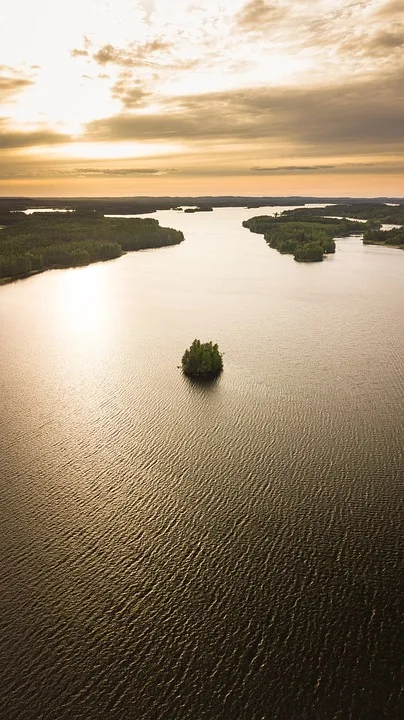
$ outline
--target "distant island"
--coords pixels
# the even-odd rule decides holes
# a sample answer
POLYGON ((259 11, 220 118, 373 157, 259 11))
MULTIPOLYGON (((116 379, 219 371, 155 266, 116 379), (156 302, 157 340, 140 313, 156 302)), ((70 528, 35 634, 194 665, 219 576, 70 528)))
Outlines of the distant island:
MULTIPOLYGON (((233 207, 256 208, 268 206, 288 206, 303 207, 308 204, 320 203, 325 204, 338 203, 341 208, 343 204, 350 207, 363 208, 369 212, 371 205, 382 210, 387 208, 386 203, 398 203, 404 212, 404 198, 380 197, 372 199, 363 198, 308 196, 151 196, 135 196, 131 197, 78 197, 74 198, 52 197, 33 198, 27 197, 0 197, 0 216, 11 211, 22 211, 33 208, 39 209, 48 208, 85 212, 94 211, 103 214, 130 215, 135 214, 150 213, 160 210, 173 210, 186 207, 191 208, 207 206, 214 208, 233 207)), ((363 217, 356 213, 354 217, 363 217)), ((2 222, 0 217, 0 225, 7 224, 2 222)))
POLYGON ((372 244, 393 247, 404 248, 404 203, 392 205, 371 202, 357 204, 349 203, 337 205, 330 205, 323 208, 300 208, 296 210, 283 211, 281 217, 287 220, 296 219, 314 222, 325 222, 334 223, 337 218, 349 222, 354 217, 363 221, 358 229, 363 233, 363 243, 367 245, 372 244), (382 224, 403 226, 390 229, 382 229, 382 224))
POLYGON ((404 200, 399 201, 395 204, 389 204, 372 201, 363 202, 350 200, 352 201, 341 204, 328 204, 324 207, 320 208, 301 208, 284 211, 282 216, 294 216, 298 214, 299 218, 307 220, 312 217, 317 218, 318 216, 325 217, 330 217, 355 218, 363 220, 372 220, 386 224, 404 224, 404 200))
POLYGON ((301 208, 283 211, 281 214, 257 216, 243 222, 243 226, 254 232, 263 234, 268 245, 284 254, 293 254, 297 262, 314 262, 323 261, 325 254, 335 253, 335 238, 348 236, 354 234, 362 234, 364 244, 374 244, 404 247, 404 227, 382 230, 382 223, 391 224, 404 222, 404 205, 388 206, 384 204, 368 204, 360 205, 333 205, 322 208, 301 208), (361 216, 353 220, 352 214, 361 216), (366 216, 370 216, 365 224, 366 216))
POLYGON ((100 261, 116 258, 129 251, 163 247, 177 244, 185 240, 182 232, 169 228, 161 227, 156 219, 124 218, 107 218, 97 213, 88 214, 79 212, 65 213, 35 213, 28 215, 21 213, 11 213, 10 223, 0 230, 0 282, 5 282, 49 269, 81 266, 100 261))
POLYGON ((194 208, 187 208, 183 211, 186 213, 208 212, 213 212, 213 207, 211 206, 205 205, 201 205, 201 206, 194 208))
POLYGON ((247 228, 252 232, 263 234, 266 241, 270 247, 276 249, 283 254, 292 254, 297 262, 315 262, 322 261, 325 254, 335 253, 335 237, 343 236, 363 230, 363 223, 347 220, 333 220, 319 217, 311 222, 297 220, 297 214, 289 217, 286 212, 278 216, 257 216, 243 222, 243 226, 247 228))
POLYGON ((189 349, 185 350, 182 360, 182 367, 184 374, 191 377, 206 378, 212 378, 217 376, 223 370, 223 364, 222 355, 219 351, 217 344, 212 344, 212 342, 202 343, 196 338, 192 343, 189 349))

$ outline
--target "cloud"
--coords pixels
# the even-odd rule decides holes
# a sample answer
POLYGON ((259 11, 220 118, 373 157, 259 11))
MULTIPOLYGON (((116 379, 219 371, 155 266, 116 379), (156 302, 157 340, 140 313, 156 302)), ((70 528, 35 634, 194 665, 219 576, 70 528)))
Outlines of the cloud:
POLYGON ((147 100, 151 97, 151 93, 144 89, 141 85, 140 81, 135 81, 131 83, 125 75, 119 79, 112 87, 112 97, 118 99, 123 103, 124 107, 128 110, 144 106, 147 100))
MULTIPOLYGON (((25 153, 27 166, 42 158, 44 172, 82 173, 81 177, 157 175, 168 170, 112 167, 148 163, 158 165, 171 162, 180 168, 179 173, 246 173, 260 182, 259 175, 288 174, 302 175, 373 172, 373 165, 344 162, 378 156, 404 158, 404 14, 404 0, 250 0, 198 3, 188 0, 170 4, 162 1, 153 17, 140 14, 137 22, 129 20, 118 3, 119 28, 111 24, 93 27, 91 37, 71 34, 70 44, 61 45, 59 54, 51 55, 56 65, 48 73, 46 54, 29 55, 21 71, 0 65, 0 99, 29 89, 27 102, 10 106, 8 123, 1 126, 0 147, 14 149, 15 168, 25 154, 17 148, 94 143, 87 155, 55 149, 25 153), (151 143, 145 154, 122 143, 114 156, 113 142, 151 143), (60 133, 66 128, 84 131, 73 139, 60 133), (112 144, 99 150, 105 159, 96 160, 98 143, 112 144), (31 63, 39 60, 44 71, 37 72, 31 63), (30 125, 20 125, 22 116, 28 120, 32 112, 30 125), (61 168, 47 170, 55 159, 61 168), (63 75, 63 93, 58 85, 63 75), (36 125, 37 118, 48 120, 36 125)), ((137 4, 129 1, 124 3, 132 11, 137 4)), ((13 152, 3 153, 11 163, 13 152)))
POLYGON ((382 28, 372 33, 367 31, 358 35, 353 36, 341 44, 339 50, 341 55, 350 55, 359 62, 363 60, 367 63, 375 61, 380 65, 381 62, 391 68, 402 66, 402 60, 403 56, 402 49, 404 46, 404 24, 390 25, 388 29, 382 28))
POLYGON ((382 30, 375 34, 369 42, 369 47, 371 51, 378 51, 376 50, 385 51, 391 49, 399 48, 404 46, 404 25, 400 25, 394 30, 382 30))
POLYGON ((83 47, 81 48, 74 48, 70 50, 70 55, 73 57, 85 57, 89 56, 89 49, 92 45, 92 41, 87 37, 89 36, 84 35, 83 38, 83 47))
POLYGON ((52 163, 48 164, 40 163, 34 160, 33 162, 27 164, 27 162, 4 165, 0 171, 0 178, 4 179, 21 178, 98 178, 119 177, 123 178, 138 177, 158 177, 173 174, 179 172, 175 169, 171 168, 166 169, 154 168, 125 168, 71 167, 61 167, 52 163))
POLYGON ((78 168, 68 173, 83 176, 95 176, 93 177, 102 176, 119 176, 124 177, 152 175, 167 175, 165 174, 176 172, 175 169, 164 170, 153 168, 78 168))
POLYGON ((382 16, 389 16, 393 15, 399 17, 401 14, 404 18, 404 0, 391 0, 385 3, 377 10, 376 14, 382 16))
POLYGON ((22 91, 33 84, 32 80, 22 76, 15 70, 7 66, 1 65, 0 68, 0 99, 4 100, 18 92, 22 91))
POLYGON ((287 9, 285 5, 268 3, 263 0, 250 0, 237 15, 236 20, 238 27, 244 31, 250 31, 261 30, 266 25, 270 23, 274 23, 284 18, 287 13, 287 9))
POLYGON ((116 48, 112 44, 107 44, 101 48, 93 55, 93 59, 100 65, 105 65, 109 63, 115 63, 120 65, 124 65, 128 63, 128 59, 131 66, 132 60, 126 56, 122 51, 116 48))
POLYGON ((160 38, 156 38, 144 43, 133 43, 126 49, 118 48, 111 44, 107 44, 101 47, 97 52, 93 54, 93 58, 97 64, 104 66, 108 64, 114 64, 123 67, 135 67, 141 65, 153 66, 156 62, 156 55, 163 54, 162 61, 164 65, 168 57, 164 58, 164 54, 168 52, 170 48, 170 44, 160 38))
POLYGON ((256 66, 261 67, 266 58, 269 66, 271 54, 279 50, 289 56, 302 61, 302 68, 306 67, 306 60, 310 58, 313 81, 319 80, 320 73, 327 73, 332 78, 377 72, 380 62, 397 66, 402 63, 401 50, 404 30, 404 1, 384 3, 375 9, 376 2, 364 0, 302 0, 298 3, 287 0, 278 1, 250 0, 236 16, 237 35, 247 45, 253 40, 255 44, 256 66))
POLYGON ((0 76, 0 92, 6 94, 10 92, 18 91, 32 84, 32 81, 28 80, 24 78, 20 78, 0 76))
POLYGON ((303 165, 287 165, 268 167, 255 166, 251 168, 251 171, 267 175, 278 174, 283 174, 308 173, 312 172, 314 173, 328 171, 340 173, 361 172, 375 172, 375 170, 386 170, 391 171, 394 167, 388 163, 364 162, 350 162, 346 163, 323 164, 303 165))
POLYGON ((166 177, 168 182, 173 178, 244 177, 271 176, 275 178, 283 176, 290 177, 330 176, 332 175, 380 177, 384 175, 401 175, 404 171, 404 159, 400 162, 385 161, 369 163, 316 164, 304 171, 301 166, 287 165, 270 168, 246 168, 242 162, 230 165, 223 163, 201 165, 198 161, 192 161, 188 164, 179 168, 143 168, 77 167, 70 165, 61 165, 53 161, 48 163, 35 159, 27 161, 26 159, 20 162, 3 163, 0 172, 0 179, 99 179, 162 178, 166 177))
POLYGON ((382 75, 370 80, 358 80, 334 86, 325 85, 312 87, 266 88, 239 90, 167 99, 165 108, 157 113, 126 113, 88 123, 86 135, 89 140, 100 141, 131 140, 141 141, 152 140, 236 142, 242 141, 249 142, 260 141, 265 143, 285 142, 313 150, 318 147, 329 152, 346 148, 359 153, 365 148, 394 148, 398 151, 404 149, 404 71, 391 76, 382 75))
POLYGON ((322 170, 327 169, 332 169, 336 167, 335 165, 319 165, 305 166, 301 165, 297 166, 289 165, 282 166, 266 167, 256 166, 251 168, 252 172, 257 172, 265 174, 269 174, 279 172, 306 172, 322 170))
POLYGON ((70 136, 52 131, 47 129, 24 132, 25 131, 19 131, 7 130, 7 119, 3 117, 0 121, 0 146, 1 149, 5 150, 28 147, 53 145, 57 144, 59 145, 70 141, 70 136))
POLYGON ((85 49, 75 48, 71 50, 70 53, 72 57, 87 57, 89 54, 88 50, 85 49))

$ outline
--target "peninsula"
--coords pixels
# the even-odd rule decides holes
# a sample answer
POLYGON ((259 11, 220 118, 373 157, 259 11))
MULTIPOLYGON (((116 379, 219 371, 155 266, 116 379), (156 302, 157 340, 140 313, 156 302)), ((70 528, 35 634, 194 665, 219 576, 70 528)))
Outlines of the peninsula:
MULTIPOLYGON (((184 241, 183 232, 161 226, 156 219, 124 218, 108 218, 93 212, 89 213, 72 212, 68 213, 34 213, 28 216, 20 212, 11 214, 10 223, 0 230, 0 282, 4 283, 14 279, 53 268, 62 268, 79 266, 119 257, 126 252, 174 245, 184 241)), ((0 224, 4 224, 4 218, 0 218, 0 224)))
POLYGON ((393 247, 404 248, 404 203, 395 204, 368 202, 355 204, 351 203, 332 205, 321 208, 302 208, 284 211, 281 216, 286 221, 295 220, 315 222, 325 222, 334 223, 340 220, 347 222, 363 221, 357 228, 363 236, 363 244, 368 245, 373 244, 393 247))
POLYGON ((300 262, 323 261, 324 255, 335 252, 335 238, 363 234, 363 244, 389 245, 395 247, 404 247, 404 227, 382 228, 383 224, 404 223, 404 206, 399 204, 395 205, 388 205, 384 203, 360 203, 355 204, 332 205, 322 208, 300 208, 284 211, 280 214, 257 216, 243 222, 243 226, 254 232, 263 234, 270 247, 276 249, 281 253, 293 254, 295 259, 300 262))
POLYGON ((276 249, 283 254, 293 254, 295 259, 300 262, 317 262, 323 260, 324 255, 335 252, 335 238, 363 231, 363 223, 344 219, 339 220, 320 217, 310 218, 306 221, 299 220, 297 215, 288 215, 283 212, 280 216, 257 216, 243 222, 243 226, 247 228, 252 232, 263 234, 266 241, 270 247, 276 249))

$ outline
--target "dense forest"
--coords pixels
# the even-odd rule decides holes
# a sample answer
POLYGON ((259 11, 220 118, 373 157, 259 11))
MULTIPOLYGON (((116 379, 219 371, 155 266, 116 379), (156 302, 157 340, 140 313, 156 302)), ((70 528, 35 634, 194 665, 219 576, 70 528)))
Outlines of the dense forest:
POLYGON ((361 204, 354 204, 334 205, 323 208, 302 208, 283 212, 281 216, 286 222, 293 219, 306 221, 335 223, 335 216, 340 216, 348 223, 347 217, 354 217, 368 222, 362 224, 362 228, 358 227, 363 234, 363 243, 404 247, 404 228, 396 228, 389 230, 382 230, 382 224, 391 224, 404 225, 404 205, 389 205, 377 203, 365 203, 361 204))
POLYGON ((218 345, 211 342, 202 343, 196 338, 192 343, 189 349, 186 350, 182 358, 182 368, 184 373, 189 376, 202 377, 213 377, 219 374, 223 368, 222 354, 219 352, 218 345))
POLYGON ((374 244, 400 247, 404 249, 404 227, 390 229, 390 230, 381 230, 381 224, 376 221, 371 220, 366 223, 363 238, 363 244, 374 244))
POLYGON ((168 228, 160 227, 156 219, 122 218, 106 218, 96 213, 73 213, 35 213, 31 215, 15 213, 19 218, 6 224, 2 216, 4 228, 0 231, 0 278, 12 278, 51 268, 78 266, 119 257, 123 252, 144 249, 161 247, 180 243, 184 238, 181 232, 168 228))
POLYGON ((292 216, 285 217, 286 213, 278 216, 258 216, 243 222, 243 226, 247 228, 252 232, 263 234, 268 245, 284 254, 293 254, 296 260, 301 262, 322 261, 324 254, 335 253, 335 237, 342 237, 363 230, 363 223, 347 220, 334 220, 330 223, 330 218, 315 217, 312 222, 308 221, 292 220, 292 216))
POLYGON ((293 254, 296 260, 302 262, 321 261, 326 254, 335 252, 335 238, 347 236, 351 234, 363 234, 363 244, 374 244, 404 247, 404 228, 396 228, 389 230, 382 230, 382 224, 404 224, 404 205, 392 206, 368 203, 353 205, 335 205, 322 208, 299 208, 282 212, 273 216, 257 216, 242 223, 253 232, 263 234, 268 244, 280 252, 293 254), (353 214, 358 219, 352 219, 353 214), (322 247, 323 253, 319 253, 322 247))
MULTIPOLYGON (((197 207, 209 206, 213 208, 228 207, 242 207, 257 208, 267 206, 303 206, 307 204, 318 203, 328 204, 335 203, 342 207, 342 203, 348 208, 363 206, 365 209, 374 206, 382 209, 386 207, 385 203, 401 203, 401 208, 404 209, 404 198, 375 198, 371 200, 364 198, 307 196, 262 196, 258 197, 244 196, 135 196, 131 197, 78 197, 74 198, 48 197, 39 198, 19 197, 0 197, 0 213, 10 211, 22 211, 32 208, 40 209, 44 208, 65 209, 87 211, 95 211, 105 214, 129 215, 155 212, 156 210, 175 209, 186 206, 197 207)), ((355 213, 354 217, 363 217, 355 213)))
POLYGON ((384 224, 404 224, 404 204, 392 205, 388 205, 380 203, 369 203, 350 203, 330 205, 323 208, 300 208, 296 210, 287 210, 282 213, 282 217, 304 220, 308 220, 314 217, 317 222, 319 217, 330 217, 355 218, 363 220, 374 220, 384 224))

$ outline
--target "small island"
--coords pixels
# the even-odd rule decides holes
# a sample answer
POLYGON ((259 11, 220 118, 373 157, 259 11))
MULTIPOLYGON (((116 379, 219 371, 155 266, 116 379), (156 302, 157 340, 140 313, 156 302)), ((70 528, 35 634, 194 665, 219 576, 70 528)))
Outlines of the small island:
POLYGON ((196 338, 192 343, 189 349, 186 349, 182 358, 182 369, 185 375, 190 377, 205 378, 213 378, 220 374, 223 368, 222 354, 219 352, 218 345, 211 342, 202 343, 196 338))
POLYGON ((213 207, 208 205, 200 205, 197 207, 193 207, 187 208, 183 211, 186 213, 208 212, 213 212, 213 207))

